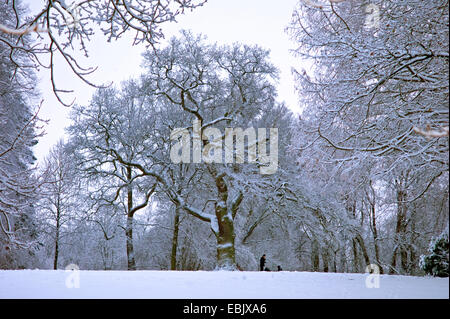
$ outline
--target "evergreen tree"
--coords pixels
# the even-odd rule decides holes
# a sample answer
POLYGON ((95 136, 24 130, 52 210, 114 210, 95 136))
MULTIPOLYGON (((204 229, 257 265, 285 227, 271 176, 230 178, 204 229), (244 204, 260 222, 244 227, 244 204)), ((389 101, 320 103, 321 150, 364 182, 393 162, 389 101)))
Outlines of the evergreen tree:
POLYGON ((438 237, 432 239, 429 250, 430 255, 421 255, 420 266, 427 274, 440 277, 449 277, 449 238, 448 229, 438 237))

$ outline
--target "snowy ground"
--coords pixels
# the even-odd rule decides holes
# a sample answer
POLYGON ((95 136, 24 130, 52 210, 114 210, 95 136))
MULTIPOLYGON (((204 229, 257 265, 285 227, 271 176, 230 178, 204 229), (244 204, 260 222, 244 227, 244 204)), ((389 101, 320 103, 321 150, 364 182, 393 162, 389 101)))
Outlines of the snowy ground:
POLYGON ((295 272, 231 272, 219 271, 207 272, 203 271, 193 272, 145 271, 78 271, 67 272, 63 270, 54 271, 48 270, 0 270, 0 298, 101 298, 193 299, 273 299, 358 298, 449 298, 449 278, 439 278, 381 275, 379 279, 379 288, 366 288, 366 281, 373 285, 377 285, 376 278, 367 279, 369 274, 350 274, 295 272))

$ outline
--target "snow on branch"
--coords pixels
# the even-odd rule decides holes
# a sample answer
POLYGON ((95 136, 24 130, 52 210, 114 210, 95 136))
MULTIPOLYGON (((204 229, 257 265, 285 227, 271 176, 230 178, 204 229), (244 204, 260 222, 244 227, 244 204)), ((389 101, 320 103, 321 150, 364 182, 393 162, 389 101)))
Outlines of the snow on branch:
MULTIPOLYGON (((16 24, 15 28, 7 27, 4 22, 0 23, 0 35, 7 35, 17 37, 13 43, 0 36, 0 41, 5 43, 11 48, 10 59, 13 51, 19 49, 27 54, 36 65, 50 70, 52 89, 57 100, 65 106, 71 106, 74 102, 65 102, 63 96, 74 91, 57 88, 63 81, 56 80, 54 75, 56 66, 55 56, 59 55, 70 69, 74 75, 90 86, 97 88, 103 88, 110 85, 101 85, 93 83, 86 77, 95 71, 97 67, 81 67, 80 62, 79 51, 87 59, 89 55, 87 46, 96 32, 101 32, 108 42, 112 40, 118 40, 125 33, 134 33, 133 45, 144 43, 149 46, 154 47, 164 36, 161 25, 173 21, 187 10, 192 10, 203 5, 207 0, 144 0, 135 2, 110 0, 93 1, 91 0, 75 2, 68 6, 64 0, 46 1, 41 10, 22 23, 19 18, 17 0, 11 0, 1 7, 7 9, 6 13, 16 24), (25 36, 31 33, 37 33, 37 41, 32 41, 25 36), (93 31, 96 24, 100 30, 93 31), (22 47, 18 47, 17 43, 22 43, 22 47), (75 49, 77 45, 80 49, 75 49)), ((25 63, 16 63, 18 68, 28 68, 25 63)))
POLYGON ((211 214, 206 213, 188 205, 186 205, 183 201, 181 207, 187 212, 191 215, 203 221, 213 223, 215 216, 211 214))
POLYGON ((0 31, 7 34, 18 36, 20 36, 35 32, 38 33, 48 32, 48 30, 46 29, 40 28, 36 25, 30 26, 25 28, 17 29, 10 28, 4 25, 0 24, 0 31))
POLYGON ((422 135, 429 139, 433 138, 437 138, 449 136, 449 127, 443 127, 439 130, 432 130, 428 125, 425 129, 421 129, 417 127, 413 127, 413 131, 417 133, 418 134, 422 135))

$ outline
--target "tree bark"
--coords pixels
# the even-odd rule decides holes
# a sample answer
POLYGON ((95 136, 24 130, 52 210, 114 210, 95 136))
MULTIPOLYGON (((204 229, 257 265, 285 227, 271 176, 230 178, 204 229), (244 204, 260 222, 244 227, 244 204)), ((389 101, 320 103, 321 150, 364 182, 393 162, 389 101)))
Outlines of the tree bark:
POLYGON ((367 196, 369 203, 370 211, 369 213, 371 221, 371 227, 373 238, 374 250, 375 254, 375 258, 377 265, 378 265, 380 274, 384 273, 380 257, 380 252, 378 240, 378 234, 376 218, 376 193, 371 180, 369 184, 372 196, 371 197, 368 193, 367 196))
POLYGON ((127 266, 128 270, 136 270, 136 267, 134 255, 133 236, 133 216, 128 215, 127 217, 126 232, 126 239, 127 259, 127 266))
POLYGON ((375 257, 377 265, 379 266, 380 274, 383 274, 383 269, 380 258, 378 240, 378 234, 376 222, 376 212, 375 205, 371 203, 371 213, 372 229, 374 244, 375 257))
POLYGON ((397 251, 401 252, 400 253, 401 261, 401 266, 404 271, 407 271, 407 254, 406 249, 404 246, 404 236, 406 228, 406 209, 407 211, 405 200, 406 202, 406 193, 402 187, 401 180, 397 184, 397 217, 395 235, 394 242, 396 247, 393 254, 391 264, 391 268, 390 273, 394 273, 396 265, 397 251))
POLYGON ((389 274, 395 274, 396 272, 396 268, 397 252, 397 247, 396 247, 393 252, 392 258, 391 261, 391 266, 389 272, 389 274))
POLYGON ((337 273, 337 251, 334 251, 333 258, 333 272, 336 273, 337 273))
POLYGON ((408 268, 408 255, 407 251, 404 246, 403 246, 400 251, 401 261, 401 266, 404 272, 408 273, 409 269, 408 268))
POLYGON ((357 248, 357 246, 355 238, 352 239, 353 263, 353 270, 354 272, 359 273, 360 271, 360 265, 359 256, 357 248))
POLYGON ((235 243, 234 224, 232 220, 226 216, 225 210, 216 209, 216 213, 218 220, 222 220, 218 224, 219 228, 219 232, 217 238, 217 260, 218 268, 221 269, 236 270, 235 251, 235 243))
POLYGON ((176 204, 174 222, 174 228, 172 241, 171 260, 171 270, 176 270, 177 260, 178 237, 179 231, 180 210, 180 208, 179 204, 176 204))
POLYGON ((340 265, 340 272, 348 272, 348 262, 347 264, 348 259, 347 257, 346 250, 347 249, 344 248, 340 249, 339 259, 340 265))
POLYGON ((58 265, 59 249, 59 220, 57 220, 56 230, 55 239, 54 256, 54 262, 53 269, 56 270, 58 269, 58 265))
MULTIPOLYGON (((397 228, 399 229, 398 238, 400 242, 400 253, 401 265, 402 269, 404 272, 408 272, 408 258, 407 249, 405 245, 406 220, 406 206, 404 202, 402 202, 400 206, 400 211, 401 211, 399 215, 398 222, 401 225, 397 228)), ((406 194, 402 192, 402 198, 401 196, 402 201, 406 200, 406 194)))
POLYGON ((235 251, 235 243, 234 222, 232 214, 227 205, 228 193, 228 189, 222 175, 216 176, 216 185, 218 192, 218 202, 215 203, 215 213, 218 225, 218 233, 216 234, 217 242, 217 266, 219 269, 236 270, 235 251))
POLYGON ((323 272, 328 272, 329 270, 329 254, 327 248, 324 248, 322 252, 323 266, 323 272))
POLYGON ((53 269, 56 270, 58 269, 59 248, 60 226, 61 213, 60 210, 60 204, 59 195, 58 197, 56 211, 56 229, 55 238, 54 257, 54 262, 53 269))
MULTIPOLYGON (((127 261, 128 270, 136 270, 135 257, 134 257, 133 234, 133 214, 134 216, 133 207, 133 191, 131 185, 129 184, 127 194, 127 206, 128 214, 127 212, 126 235, 126 239, 127 261)), ((127 181, 131 184, 132 176, 132 169, 129 165, 127 168, 127 181)))
POLYGON ((414 209, 411 213, 409 224, 410 233, 411 233, 409 240, 408 251, 408 274, 415 275, 417 269, 417 265, 419 265, 419 260, 417 259, 416 248, 416 215, 416 210, 414 209))
POLYGON ((370 259, 362 237, 359 233, 356 237, 356 241, 357 241, 360 247, 363 254, 364 261, 365 263, 365 267, 366 267, 370 265, 370 259))
POLYGON ((315 272, 319 271, 320 262, 319 251, 319 245, 317 240, 315 238, 312 242, 311 259, 313 271, 315 272))

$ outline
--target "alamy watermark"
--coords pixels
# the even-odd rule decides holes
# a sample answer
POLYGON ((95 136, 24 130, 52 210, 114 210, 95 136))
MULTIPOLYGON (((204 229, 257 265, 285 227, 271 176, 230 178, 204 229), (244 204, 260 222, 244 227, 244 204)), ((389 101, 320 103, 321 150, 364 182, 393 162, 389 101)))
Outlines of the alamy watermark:
MULTIPOLYGON (((380 9, 378 5, 372 3, 365 6, 366 19, 365 20, 364 27, 368 29, 379 29, 380 25, 380 9)), ((325 1, 313 0, 302 0, 305 4, 311 7, 321 9, 325 8, 326 6, 341 3, 347 0, 329 0, 325 1)))
POLYGON ((253 163, 258 166, 261 174, 269 175, 276 173, 278 166, 278 128, 256 128, 250 127, 245 129, 239 128, 225 128, 224 134, 217 128, 210 126, 203 128, 200 120, 194 120, 192 128, 192 136, 187 128, 177 128, 171 131, 170 140, 175 141, 170 150, 170 157, 172 162, 176 164, 183 163, 224 163, 228 164, 235 163, 245 163, 245 153, 247 153, 247 163, 253 163), (244 142, 247 137, 247 148, 244 142), (236 143, 233 142, 235 137, 236 143), (270 146, 270 153, 268 147, 268 146, 270 146))
POLYGON ((380 10, 378 5, 372 4, 368 4, 365 8, 365 13, 367 13, 366 19, 365 22, 365 26, 367 29, 371 29, 376 28, 374 29, 379 29, 380 25, 380 10))

